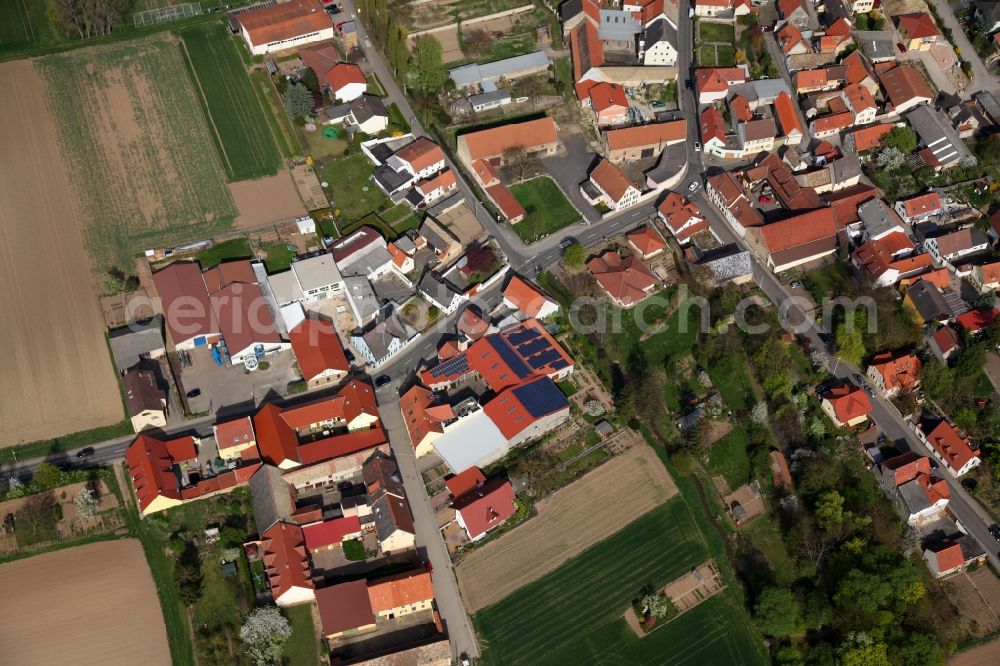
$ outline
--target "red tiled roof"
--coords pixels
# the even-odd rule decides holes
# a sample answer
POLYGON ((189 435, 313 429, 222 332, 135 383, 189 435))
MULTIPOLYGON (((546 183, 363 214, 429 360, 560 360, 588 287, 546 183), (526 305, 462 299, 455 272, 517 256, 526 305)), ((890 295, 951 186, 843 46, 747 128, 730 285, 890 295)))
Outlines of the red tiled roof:
POLYGON ((848 83, 860 83, 871 76, 860 51, 852 51, 844 60, 842 64, 846 66, 846 79, 848 83))
MULTIPOLYGON (((874 277, 878 277, 891 268, 896 267, 896 255, 906 250, 913 250, 915 246, 907 237, 905 233, 899 232, 891 233, 881 238, 869 241, 860 246, 854 253, 854 257, 864 270, 874 277)), ((930 267, 931 263, 929 255, 918 255, 925 258, 921 261, 930 267)))
POLYGON ((491 164, 485 160, 479 159, 472 164, 472 167, 480 184, 486 188, 499 182, 499 177, 491 164))
POLYGON ((630 189, 638 189, 619 167, 605 158, 600 161, 590 174, 590 180, 594 183, 610 197, 612 201, 617 202, 621 201, 630 189))
POLYGON ((289 2, 263 7, 239 14, 235 17, 255 45, 263 45, 286 40, 331 28, 333 24, 331 19, 318 0, 290 0, 289 2))
POLYGON ((685 120, 679 120, 607 130, 604 134, 608 147, 611 151, 637 147, 652 146, 660 147, 685 140, 687 129, 685 120))
POLYGON ((742 68, 734 67, 729 68, 700 68, 696 70, 695 77, 697 90, 699 94, 706 92, 723 92, 727 90, 731 81, 745 82, 747 80, 746 73, 742 68))
POLYGON ((886 92, 888 98, 894 107, 898 107, 915 98, 925 98, 929 100, 935 99, 933 93, 919 71, 907 65, 898 65, 880 75, 880 81, 886 92))
POLYGON ((731 172, 723 172, 708 178, 708 185, 719 194, 724 203, 724 208, 730 212, 740 224, 746 228, 760 226, 764 223, 763 218, 758 210, 753 207, 743 193, 731 172))
POLYGON ((559 366, 568 367, 573 365, 573 360, 537 319, 528 319, 520 324, 487 336, 471 345, 467 351, 470 368, 479 374, 495 392, 521 382, 524 378, 520 378, 490 340, 495 336, 500 339, 513 350, 515 355, 524 360, 528 367, 532 367, 536 375, 548 375, 559 371, 559 366), (537 340, 545 342, 545 348, 558 352, 550 362, 540 363, 536 360, 529 363, 526 357, 519 353, 517 346, 507 341, 529 330, 534 330, 537 340), (558 364, 554 369, 553 364, 558 364))
POLYGON ((289 332, 290 342, 303 377, 308 381, 328 370, 348 372, 350 368, 339 335, 331 322, 307 318, 289 332))
POLYGON ((377 613, 408 606, 433 599, 434 595, 431 574, 426 571, 415 572, 411 571, 384 578, 368 581, 368 592, 372 610, 377 613))
POLYGON ((180 500, 179 483, 173 469, 174 461, 168 453, 166 442, 147 435, 139 435, 127 449, 125 457, 140 510, 144 510, 159 496, 180 500))
POLYGON ((794 73, 794 77, 796 89, 800 90, 825 87, 828 82, 828 73, 826 69, 816 69, 812 70, 801 70, 794 73))
POLYGON ((557 394, 559 390, 547 376, 536 376, 522 382, 518 385, 509 387, 499 393, 483 407, 484 412, 500 431, 506 440, 511 440, 521 433, 532 424, 544 417, 565 410, 569 410, 569 403, 565 401, 558 405, 528 405, 521 399, 520 395, 527 395, 526 387, 537 384, 548 384, 557 394), (543 409, 548 410, 541 413, 543 409))
POLYGON ((312 550, 340 543, 349 535, 354 535, 362 532, 358 516, 343 516, 338 518, 303 526, 302 529, 305 545, 308 550, 312 550))
POLYGON ((731 116, 735 122, 749 122, 753 116, 746 98, 738 94, 732 97, 729 102, 731 112, 731 116))
MULTIPOLYGON (((598 67, 604 64, 604 58, 603 46, 594 23, 585 20, 575 27, 570 35, 570 44, 573 68, 573 74, 579 100, 585 99, 588 88, 597 83, 592 81, 581 81, 586 74, 594 67, 598 67)), ((593 19, 599 24, 600 17, 593 19)))
POLYGON ((316 601, 324 635, 328 636, 359 628, 371 626, 376 623, 369 596, 367 581, 363 579, 333 585, 316 590, 316 601))
POLYGON ((416 384, 401 397, 399 403, 404 422, 412 445, 416 447, 431 433, 443 433, 443 426, 441 422, 427 413, 427 408, 435 402, 433 394, 427 389, 416 384))
POLYGON ((851 385, 833 388, 825 397, 830 403, 839 422, 846 423, 861 416, 867 416, 871 411, 871 405, 867 395, 861 388, 851 385))
POLYGON ((777 5, 782 18, 786 19, 794 12, 802 7, 800 0, 778 0, 777 5))
POLYGON ((723 143, 725 142, 725 131, 726 127, 724 118, 720 111, 714 106, 711 106, 702 112, 700 119, 700 135, 703 143, 707 143, 714 138, 723 143))
POLYGON ((482 159, 490 159, 501 155, 510 148, 522 147, 531 150, 539 147, 557 143, 557 136, 555 122, 547 116, 538 119, 503 125, 461 135, 458 140, 465 143, 471 160, 482 159))
POLYGON ((471 307, 466 307, 462 312, 456 325, 457 330, 463 334, 471 340, 477 340, 484 336, 489 329, 490 323, 481 314, 471 307))
POLYGON ((905 392, 913 389, 918 381, 922 365, 918 357, 914 354, 904 354, 894 358, 892 354, 886 353, 875 356, 870 365, 875 367, 878 373, 882 376, 885 387, 890 390, 897 388, 905 392))
POLYGON ((599 114, 606 110, 616 107, 625 110, 628 106, 628 102, 623 87, 614 83, 602 82, 590 88, 589 92, 589 96, 593 110, 599 114))
POLYGON ((368 226, 363 226, 346 238, 337 240, 331 249, 331 255, 336 263, 340 263, 371 245, 377 244, 381 244, 384 240, 378 231, 368 226))
POLYGON ((294 587, 314 589, 302 530, 300 527, 283 522, 279 522, 261 534, 264 564, 270 583, 272 595, 276 600, 294 587))
POLYGON ((848 38, 852 37, 853 30, 851 24, 843 17, 839 18, 831 25, 826 30, 826 34, 848 38))
POLYGON ((834 53, 840 44, 845 41, 844 37, 836 35, 827 34, 821 36, 819 40, 819 53, 834 53))
MULTIPOLYGON (((776 37, 783 50, 783 52, 787 54, 797 45, 803 41, 803 36, 798 27, 790 23, 786 23, 783 27, 776 32, 776 37)), ((799 0, 795 0, 797 6, 799 0)))
POLYGON ((946 354, 959 345, 959 339, 957 333, 950 326, 944 326, 937 330, 932 336, 942 354, 946 354))
POLYGON ((514 275, 504 290, 503 296, 530 317, 536 317, 544 304, 552 301, 533 285, 518 275, 514 275))
POLYGON ((935 558, 938 572, 948 572, 964 565, 965 559, 959 544, 948 540, 943 541, 929 545, 928 550, 933 553, 935 558))
POLYGON ((823 133, 847 128, 854 124, 854 114, 846 111, 839 113, 835 113, 818 117, 813 120, 813 129, 814 133, 823 133))
POLYGON ((515 495, 510 481, 499 478, 493 478, 480 488, 472 490, 454 501, 453 507, 461 516, 470 538, 474 539, 506 521, 516 512, 515 495))
POLYGON ((915 13, 905 14, 896 16, 897 25, 901 33, 908 39, 920 39, 940 36, 941 34, 931 16, 925 12, 917 12, 915 13))
POLYGON ((881 463, 883 468, 893 472, 894 483, 897 487, 915 479, 921 474, 931 474, 932 469, 929 458, 912 451, 909 451, 886 460, 881 463))
POLYGON ((861 221, 858 215, 858 207, 867 200, 878 197, 878 192, 873 188, 863 184, 859 184, 834 193, 830 193, 824 196, 833 209, 838 229, 842 230, 845 226, 861 221))
POLYGON ((796 104, 787 92, 781 92, 776 97, 773 104, 774 110, 781 128, 782 133, 787 137, 794 129, 800 133, 804 133, 796 109, 796 104))
POLYGON ((386 443, 389 439, 381 426, 368 429, 354 431, 339 435, 335 435, 299 446, 299 456, 302 464, 307 465, 371 449, 386 443))
POLYGON ((989 285, 1000 281, 1000 262, 993 262, 978 267, 981 273, 981 280, 984 285, 989 285))
POLYGON ((152 274, 152 279, 162 303, 165 325, 174 344, 179 344, 194 337, 219 334, 219 326, 198 264, 194 262, 176 262, 152 274))
POLYGON ((513 221, 523 219, 527 214, 524 208, 509 189, 503 183, 499 183, 486 188, 486 192, 493 201, 498 207, 507 220, 513 221))
POLYGON ((997 317, 1000 311, 996 309, 986 310, 973 309, 960 315, 956 318, 956 322, 962 329, 974 334, 988 327, 997 317))
POLYGON ((643 299, 648 295, 648 291, 656 284, 656 278, 639 258, 630 254, 624 259, 611 249, 600 256, 590 260, 586 266, 602 288, 606 291, 617 301, 626 305, 631 305, 643 299))
POLYGON ((950 273, 947 268, 940 268, 923 274, 919 276, 918 280, 923 280, 928 282, 940 289, 949 288, 951 280, 950 273))
POLYGON ((351 84, 363 84, 368 85, 366 79, 361 69, 357 64, 342 62, 336 65, 326 73, 323 79, 331 88, 335 95, 342 89, 351 84))
POLYGON ((877 105, 874 98, 869 90, 863 86, 857 83, 852 83, 845 87, 843 92, 852 110, 856 113, 869 109, 877 109, 877 105))
POLYGON ((214 432, 217 444, 220 450, 238 446, 255 441, 255 437, 251 418, 248 416, 240 419, 216 424, 214 427, 214 432))
POLYGON ((257 282, 251 262, 247 260, 222 262, 217 266, 203 272, 202 276, 207 290, 210 294, 234 283, 254 284, 257 282))
POLYGON ((438 145, 426 137, 419 137, 414 141, 404 146, 395 152, 394 156, 410 165, 414 172, 418 172, 424 169, 444 160, 444 153, 438 145))
POLYGON ((925 194, 908 199, 901 202, 904 210, 908 217, 914 217, 930 213, 942 209, 942 204, 940 196, 937 192, 930 192, 925 194))
POLYGON ((210 297, 222 336, 230 353, 233 354, 244 351, 256 344, 280 343, 281 339, 277 332, 268 306, 260 286, 256 284, 233 283, 214 293, 210 297))
POLYGON ((788 465, 787 460, 783 453, 779 451, 771 451, 769 455, 771 459, 771 466, 773 477, 773 485, 777 488, 791 487, 792 480, 788 465))
POLYGON ((853 138, 855 145, 855 151, 861 152, 875 148, 879 146, 882 138, 890 132, 894 127, 892 124, 886 123, 853 130, 850 134, 853 138))
POLYGON ((672 234, 681 242, 698 232, 708 228, 708 223, 697 206, 681 195, 675 192, 669 192, 657 207, 657 211, 672 234), (696 220, 689 226, 685 227, 691 220, 696 220))
POLYGON ((470 467, 445 481, 446 486, 454 499, 462 496, 485 483, 486 478, 482 472, 478 467, 470 467))
POLYGON ((953 469, 958 470, 967 464, 972 458, 980 456, 980 450, 972 448, 969 440, 960 436, 956 429, 946 420, 942 420, 927 436, 927 440, 934 449, 953 469))
POLYGON ((655 252, 665 249, 667 245, 651 226, 646 225, 628 234, 627 239, 641 252, 643 256, 647 256, 655 252))
POLYGON ((768 250, 772 253, 790 249, 811 243, 821 239, 835 238, 837 233, 832 208, 823 208, 803 213, 787 219, 759 227, 768 250))
POLYGON ((425 196, 432 193, 439 188, 448 191, 456 186, 456 179, 454 174, 448 167, 444 169, 433 176, 417 183, 415 187, 419 192, 425 196))

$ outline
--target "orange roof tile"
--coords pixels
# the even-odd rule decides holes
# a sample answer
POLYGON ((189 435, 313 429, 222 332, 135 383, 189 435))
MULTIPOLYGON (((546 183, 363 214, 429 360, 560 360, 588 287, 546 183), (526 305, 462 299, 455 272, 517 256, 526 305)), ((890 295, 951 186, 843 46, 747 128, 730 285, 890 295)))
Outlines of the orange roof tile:
POLYGON ((638 302, 647 296, 649 291, 656 283, 656 278, 641 260, 637 256, 629 254, 626 258, 621 258, 614 250, 609 250, 600 256, 590 260, 587 265, 588 269, 602 287, 617 301, 626 305, 631 305, 638 302))
POLYGON ((609 109, 615 108, 624 109, 628 107, 628 102, 623 87, 615 83, 601 82, 590 89, 588 94, 594 111, 599 114, 609 109))
POLYGON ((687 130, 685 120, 681 119, 673 121, 606 130, 604 136, 610 151, 655 145, 658 149, 665 145, 686 140, 687 130))
POLYGON ((298 364, 304 378, 308 381, 328 370, 332 370, 345 373, 350 371, 350 365, 347 360, 341 340, 332 322, 306 318, 289 333, 289 339, 298 364))
POLYGON ((272 594, 276 600, 294 587, 314 589, 302 528, 283 522, 279 522, 260 535, 263 552, 262 557, 269 580, 272 594))
POLYGON ((536 317, 545 304, 552 301, 537 288, 526 280, 515 274, 503 291, 503 295, 521 311, 531 317, 536 317))
POLYGON ((638 189, 619 167, 605 158, 593 170, 590 174, 590 180, 600 187, 614 202, 620 202, 630 189, 638 189))
POLYGON ((859 387, 851 385, 846 385, 831 389, 825 397, 831 404, 838 420, 843 424, 861 416, 867 416, 872 410, 867 394, 859 387))
POLYGON ((911 198, 901 202, 907 217, 916 217, 934 212, 942 208, 942 202, 940 196, 937 192, 931 192, 911 198))
POLYGON ((372 610, 377 614, 383 612, 431 600, 434 596, 431 574, 426 571, 413 572, 411 571, 384 578, 368 581, 368 591, 372 610))
POLYGON ((938 572, 948 572, 958 568, 965 564, 965 558, 959 544, 947 539, 940 542, 929 545, 928 550, 934 554, 938 572))
POLYGON ((219 449, 223 450, 250 443, 255 442, 255 436, 251 418, 248 416, 240 419, 216 424, 214 427, 215 438, 219 449))
POLYGON ((282 41, 324 30, 333 27, 332 19, 324 10, 319 0, 290 0, 289 2, 263 7, 239 14, 235 17, 255 45, 264 45, 282 41))
POLYGON ((485 483, 486 478, 482 471, 477 467, 473 466, 453 476, 444 482, 453 498, 460 497, 485 483))
POLYGON ((500 211, 508 221, 514 222, 524 218, 527 214, 524 208, 509 189, 503 183, 498 183, 494 185, 486 188, 486 192, 498 207, 500 211))
POLYGON ((961 436, 955 428, 947 420, 942 420, 927 435, 927 440, 934 449, 953 469, 958 470, 967 464, 972 458, 980 456, 980 450, 972 448, 970 440, 961 436))
POLYGON ((853 137, 856 152, 861 152, 875 148, 879 146, 881 139, 893 129, 894 125, 886 123, 862 128, 851 131, 849 135, 853 137))
POLYGON ((646 225, 628 234, 627 239, 645 256, 666 248, 666 243, 654 229, 650 225, 646 225))
POLYGON ((941 36, 941 34, 931 16, 926 12, 916 12, 896 16, 897 25, 901 33, 909 39, 921 39, 941 36))
POLYGON ((875 356, 872 360, 871 364, 882 377, 886 389, 899 389, 905 392, 913 389, 917 384, 922 366, 918 357, 914 354, 904 354, 894 358, 889 352, 875 356))
POLYGON ((796 104, 787 92, 781 92, 776 96, 773 106, 782 132, 786 137, 793 131, 797 130, 800 133, 804 133, 796 109, 796 104))
POLYGON ((351 84, 363 84, 368 85, 366 79, 361 69, 358 65, 351 63, 341 62, 326 73, 324 77, 324 82, 330 86, 335 95, 342 89, 351 84))
POLYGON ((436 143, 425 137, 418 137, 417 139, 401 148, 394 153, 395 157, 410 165, 414 172, 418 172, 439 162, 443 161, 445 157, 443 151, 436 143))
POLYGON ((501 155, 510 148, 522 147, 530 149, 557 143, 557 136, 555 123, 549 116, 538 119, 503 125, 461 135, 458 139, 466 144, 471 160, 482 159, 490 159, 501 155))

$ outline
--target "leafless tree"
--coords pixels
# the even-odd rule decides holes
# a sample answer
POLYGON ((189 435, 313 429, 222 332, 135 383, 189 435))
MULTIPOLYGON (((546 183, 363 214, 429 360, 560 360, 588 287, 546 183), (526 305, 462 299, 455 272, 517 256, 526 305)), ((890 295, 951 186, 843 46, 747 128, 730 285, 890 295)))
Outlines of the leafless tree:
POLYGON ((493 42, 493 38, 492 34, 484 29, 476 28, 463 33, 462 39, 463 45, 467 51, 475 55, 482 55, 488 52, 493 42))
POLYGON ((509 179, 516 182, 522 181, 536 174, 539 170, 539 160, 522 146, 515 146, 505 150, 502 156, 502 162, 507 172, 509 179))
POLYGON ((108 34, 119 25, 123 16, 129 5, 129 0, 51 0, 51 6, 64 30, 68 34, 76 34, 83 39, 108 34))

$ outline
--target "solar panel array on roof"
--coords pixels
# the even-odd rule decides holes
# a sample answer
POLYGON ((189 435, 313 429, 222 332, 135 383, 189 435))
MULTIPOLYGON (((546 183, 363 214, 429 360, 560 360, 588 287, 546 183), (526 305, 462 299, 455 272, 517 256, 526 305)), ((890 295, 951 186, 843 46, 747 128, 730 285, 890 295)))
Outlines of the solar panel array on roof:
POLYGON ((561 358, 551 364, 552 369, 557 371, 569 366, 569 362, 562 358, 561 358))
POLYGON ((537 339, 517 347, 518 353, 523 357, 527 358, 546 350, 551 349, 551 346, 548 340, 543 338, 544 339, 537 339))
POLYGON ((494 349, 508 366, 519 378, 523 379, 531 374, 529 368, 508 343, 505 339, 500 336, 490 336, 486 338, 494 349))
POLYGON ((542 368, 549 364, 562 359, 562 358, 558 351, 549 347, 547 350, 542 353, 532 356, 528 360, 532 367, 537 370, 542 368))
POLYGON ((552 413, 569 405, 567 399, 551 379, 544 377, 537 380, 513 389, 512 392, 534 418, 538 418, 552 413))
POLYGON ((539 337, 540 333, 534 328, 521 327, 521 329, 506 335, 509 342, 516 347, 539 337))
POLYGON ((467 357, 464 353, 450 359, 430 370, 431 376, 437 378, 445 376, 450 376, 464 374, 469 371, 469 367, 467 357))

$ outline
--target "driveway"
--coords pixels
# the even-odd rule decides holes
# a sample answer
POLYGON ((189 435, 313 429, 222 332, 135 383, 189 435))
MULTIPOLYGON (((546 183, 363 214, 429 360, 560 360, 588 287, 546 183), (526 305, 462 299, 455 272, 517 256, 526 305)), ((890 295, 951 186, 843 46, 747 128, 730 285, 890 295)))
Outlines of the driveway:
POLYGON ((546 171, 560 187, 580 213, 590 222, 600 221, 600 215, 583 197, 579 190, 580 183, 587 180, 590 169, 600 158, 591 151, 582 132, 564 132, 559 136, 565 152, 556 156, 542 159, 542 163, 546 171))
POLYGON ((943 0, 928 0, 935 8, 941 19, 941 23, 952 31, 952 40, 963 56, 971 63, 973 75, 972 82, 977 89, 995 87, 1000 85, 1000 79, 989 72, 965 33, 962 26, 955 16, 948 3, 943 0))

